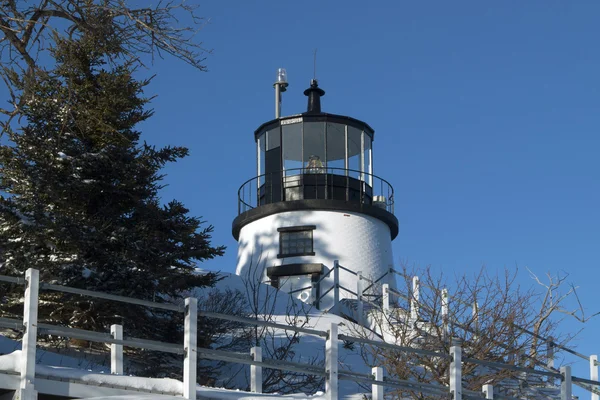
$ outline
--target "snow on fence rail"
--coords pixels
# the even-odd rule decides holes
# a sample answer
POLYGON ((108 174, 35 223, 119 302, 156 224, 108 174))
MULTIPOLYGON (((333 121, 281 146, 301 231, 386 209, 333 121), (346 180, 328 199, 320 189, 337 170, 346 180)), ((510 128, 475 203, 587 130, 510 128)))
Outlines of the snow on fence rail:
MULTIPOLYGON (((327 331, 285 325, 243 317, 209 312, 198 312, 196 298, 185 298, 185 306, 152 302, 133 298, 39 282, 39 270, 27 269, 25 279, 0 275, 0 281, 15 284, 25 284, 24 309, 23 320, 0 318, 0 326, 24 332, 22 347, 23 354, 21 358, 19 395, 22 400, 32 400, 37 398, 35 387, 35 361, 37 330, 49 334, 111 344, 111 373, 123 374, 123 346, 142 348, 184 355, 183 398, 195 400, 197 376, 196 365, 198 352, 203 358, 251 365, 251 392, 262 393, 262 367, 326 377, 326 397, 331 400, 338 400, 338 380, 346 379, 365 384, 372 384, 372 400, 383 400, 383 387, 433 394, 455 400, 472 397, 478 398, 514 400, 509 397, 496 394, 492 385, 484 385, 480 393, 462 389, 462 362, 468 362, 500 369, 515 369, 525 373, 561 379, 561 400, 572 400, 572 383, 599 386, 600 382, 571 376, 570 366, 561 367, 560 372, 536 370, 482 360, 463 358, 460 345, 452 346, 448 354, 387 343, 338 333, 338 325, 332 322, 327 331), (37 323, 38 294, 40 289, 56 291, 181 312, 185 315, 183 344, 176 344, 133 338, 123 339, 121 325, 111 325, 111 334, 37 323), (211 349, 197 348, 197 316, 234 321, 251 325, 298 332, 325 338, 325 367, 279 360, 263 359, 260 347, 252 348, 250 354, 229 352, 211 349), (450 359, 450 373, 449 386, 431 384, 409 381, 384 379, 382 367, 374 367, 371 375, 338 369, 339 341, 350 341, 397 351, 414 353, 450 359)), ((389 296, 384 292, 383 301, 387 296, 389 305, 389 296)))

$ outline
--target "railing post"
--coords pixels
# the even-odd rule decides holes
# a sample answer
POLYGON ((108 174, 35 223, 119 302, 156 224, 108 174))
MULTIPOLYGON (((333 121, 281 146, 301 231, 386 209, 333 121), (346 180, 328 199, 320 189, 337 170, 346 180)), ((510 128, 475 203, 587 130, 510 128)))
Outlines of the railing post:
MULTIPOLYGON (((123 345, 113 343, 110 347, 111 349, 111 374, 115 374, 122 375, 124 371, 123 368, 123 345)), ((110 328, 110 332, 113 339, 118 340, 123 340, 123 329, 122 325, 114 324, 110 328)))
POLYGON ((446 338, 448 337, 450 332, 449 327, 449 298, 448 289, 444 288, 442 291, 441 306, 441 310, 443 325, 443 332, 446 338))
MULTIPOLYGON (((251 371, 251 392, 256 393, 262 393, 262 386, 263 380, 262 367, 255 365, 251 365, 250 369, 251 371)), ((255 362, 262 362, 262 349, 259 345, 251 348, 251 354, 255 362)))
POLYGON ((418 321, 419 315, 419 306, 420 292, 419 294, 420 289, 419 280, 418 276, 414 276, 412 280, 412 293, 410 305, 411 321, 413 325, 418 321))
POLYGON ((362 271, 358 271, 357 274, 357 320, 360 325, 364 325, 364 314, 363 291, 363 282, 362 271))
POLYGON ((38 316, 39 290, 39 270, 28 268, 25 274, 26 284, 24 302, 24 312, 23 323, 25 331, 22 341, 21 372, 20 373, 20 385, 17 398, 24 400, 33 400, 37 399, 37 392, 35 389, 35 373, 36 351, 38 316))
MULTIPOLYGON (((383 400, 384 396, 384 386, 383 386, 379 384, 372 384, 372 400, 383 400)), ((372 373, 374 377, 375 381, 382 382, 383 380, 383 368, 381 367, 373 367, 372 369, 372 373)))
POLYGON ((560 393, 561 395, 561 400, 572 400, 572 389, 571 370, 571 366, 561 366, 560 369, 560 373, 562 374, 561 389, 560 393))
POLYGON ((554 348, 553 337, 548 337, 547 341, 546 341, 547 361, 547 366, 550 368, 554 368, 554 348))
POLYGON ((412 280, 412 288, 411 305, 411 318, 413 323, 417 321, 419 317, 419 309, 420 291, 419 276, 414 276, 412 280))
POLYGON ((328 400, 338 400, 338 354, 339 350, 338 335, 338 325, 335 323, 331 323, 326 344, 325 354, 326 370, 327 375, 326 380, 326 396, 328 400))
POLYGON ((382 307, 385 315, 389 314, 390 310, 390 297, 389 284, 386 283, 382 285, 382 307))
MULTIPOLYGON (((598 381, 598 367, 597 363, 598 357, 597 355, 591 355, 590 358, 590 380, 597 381, 598 381)), ((599 400, 599 395, 593 392, 592 392, 591 396, 591 400, 599 400)))
POLYGON ((339 298, 339 281, 340 283, 339 274, 339 260, 335 260, 334 263, 333 279, 334 281, 333 286, 334 284, 333 291, 333 307, 336 307, 339 303, 340 299, 339 298))
POLYGON ((494 397, 494 392, 493 385, 489 384, 486 384, 482 386, 482 392, 483 394, 485 399, 492 400, 494 397))
POLYGON ((311 281, 311 295, 313 300, 313 304, 316 308, 316 309, 320 310, 320 298, 319 287, 318 283, 313 281, 312 283, 311 281))
POLYGON ((477 301, 474 301, 472 307, 472 316, 476 333, 479 331, 479 320, 478 305, 477 301))
POLYGON ((185 311, 184 334, 184 349, 185 353, 183 377, 183 397, 188 400, 196 400, 197 366, 197 312, 198 314, 197 298, 190 297, 185 299, 185 311))
POLYGON ((449 382, 450 386, 450 391, 453 400, 462 400, 462 354, 460 346, 455 345, 450 347, 450 352, 451 358, 449 382))

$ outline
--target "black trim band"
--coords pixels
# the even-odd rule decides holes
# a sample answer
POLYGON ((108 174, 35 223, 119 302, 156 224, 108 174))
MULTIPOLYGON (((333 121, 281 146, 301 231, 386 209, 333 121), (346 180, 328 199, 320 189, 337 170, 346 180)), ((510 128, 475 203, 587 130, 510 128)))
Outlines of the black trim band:
POLYGON ((291 211, 308 210, 318 210, 361 213, 378 219, 385 223, 390 228, 391 240, 395 239, 399 231, 399 224, 398 220, 393 214, 382 208, 358 202, 347 202, 339 200, 309 199, 304 200, 286 201, 268 204, 254 208, 239 215, 235 218, 232 224, 232 235, 238 241, 241 228, 250 223, 274 214, 291 211))
POLYGON ((281 227, 276 230, 279 232, 297 232, 301 231, 314 230, 316 229, 316 225, 304 225, 302 226, 281 227))
POLYGON ((268 267, 267 270, 267 275, 269 278, 283 276, 305 275, 310 274, 316 273, 321 274, 323 271, 323 264, 317 263, 297 263, 295 264, 290 264, 278 266, 268 267))

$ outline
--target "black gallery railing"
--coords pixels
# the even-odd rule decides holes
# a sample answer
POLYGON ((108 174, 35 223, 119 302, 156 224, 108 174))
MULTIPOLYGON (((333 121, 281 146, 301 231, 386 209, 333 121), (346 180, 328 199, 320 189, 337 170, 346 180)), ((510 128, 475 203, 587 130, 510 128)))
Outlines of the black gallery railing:
POLYGON ((283 201, 306 200, 310 199, 337 200, 370 205, 379 207, 393 214, 394 210, 394 191, 392 185, 387 181, 377 176, 356 170, 339 168, 321 167, 288 169, 265 174, 252 178, 242 184, 238 191, 238 215, 259 206, 283 201))

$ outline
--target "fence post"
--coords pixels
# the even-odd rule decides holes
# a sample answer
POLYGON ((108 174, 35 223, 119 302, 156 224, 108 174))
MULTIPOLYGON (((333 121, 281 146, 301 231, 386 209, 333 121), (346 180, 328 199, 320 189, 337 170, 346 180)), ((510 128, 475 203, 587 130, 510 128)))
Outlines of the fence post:
POLYGON ((479 318, 478 307, 478 303, 479 302, 475 301, 472 306, 472 316, 476 333, 478 333, 479 329, 479 318))
POLYGON ((390 297, 389 284, 386 283, 382 285, 382 306, 383 310, 386 315, 390 312, 390 297))
MULTIPOLYGON (((598 357, 597 355, 591 355, 590 358, 590 379, 594 381, 598 381, 598 367, 597 363, 598 357)), ((599 400, 599 395, 593 392, 592 392, 591 396, 591 400, 599 400)))
POLYGON ((454 345, 450 347, 451 362, 450 367, 449 385, 450 383, 450 391, 453 400, 462 400, 462 357, 461 346, 454 345))
MULTIPOLYGON (((123 345, 117 344, 112 343, 110 347, 111 351, 111 374, 123 375, 123 345)), ((123 329, 122 325, 114 324, 110 328, 110 332, 113 339, 118 340, 123 340, 123 329)))
POLYGON ((333 297, 334 295, 333 302, 333 307, 336 307, 339 303, 340 299, 339 298, 339 281, 340 283, 339 276, 339 260, 335 260, 334 263, 333 280, 334 278, 333 297))
MULTIPOLYGON (((384 398, 384 386, 377 384, 372 384, 372 400, 383 400, 384 398)), ((383 382, 383 368, 381 367, 373 367, 372 369, 372 373, 374 377, 375 381, 383 382)))
POLYGON ((448 289, 445 288, 442 290, 441 309, 443 325, 443 333, 446 339, 448 337, 449 333, 449 298, 448 289))
POLYGON ((331 323, 326 344, 326 350, 325 354, 326 360, 326 371, 327 375, 326 380, 326 396, 328 400, 338 400, 338 353, 339 349, 338 338, 338 325, 335 323, 331 323))
POLYGON ((486 384, 482 386, 482 392, 484 395, 485 399, 492 400, 494 397, 494 392, 493 385, 489 384, 486 384))
POLYGON ((356 287, 357 293, 357 320, 359 324, 364 326, 364 314, 363 291, 363 280, 362 271, 358 271, 357 274, 357 289, 356 287))
MULTIPOLYGON (((263 380, 262 367, 255 365, 251 365, 250 369, 251 375, 251 392, 256 393, 262 393, 262 386, 263 380)), ((259 346, 255 346, 251 348, 251 354, 255 362, 262 362, 262 348, 259 346)))
POLYGON ((23 323, 25 331, 22 340, 21 371, 20 374, 20 385, 17 398, 24 400, 33 400, 37 399, 37 392, 35 389, 35 373, 36 351, 38 316, 39 290, 39 270, 28 268, 25 274, 26 284, 24 302, 24 312, 23 323))
POLYGON ((571 370, 571 366, 560 366, 560 372, 563 376, 562 375, 561 388, 561 400, 572 400, 572 389, 571 370))
POLYGON ((410 305, 411 321, 413 325, 418 321, 419 315, 419 306, 420 292, 419 294, 420 289, 419 280, 418 276, 414 276, 412 282, 412 293, 410 305))
POLYGON ((554 368, 554 350, 553 337, 548 337, 546 342, 547 360, 547 366, 550 368, 554 368))
POLYGON ((198 314, 197 298, 190 297, 185 299, 185 311, 184 334, 184 352, 185 356, 184 360, 183 383, 183 397, 188 400, 196 400, 197 366, 197 312, 198 314))

